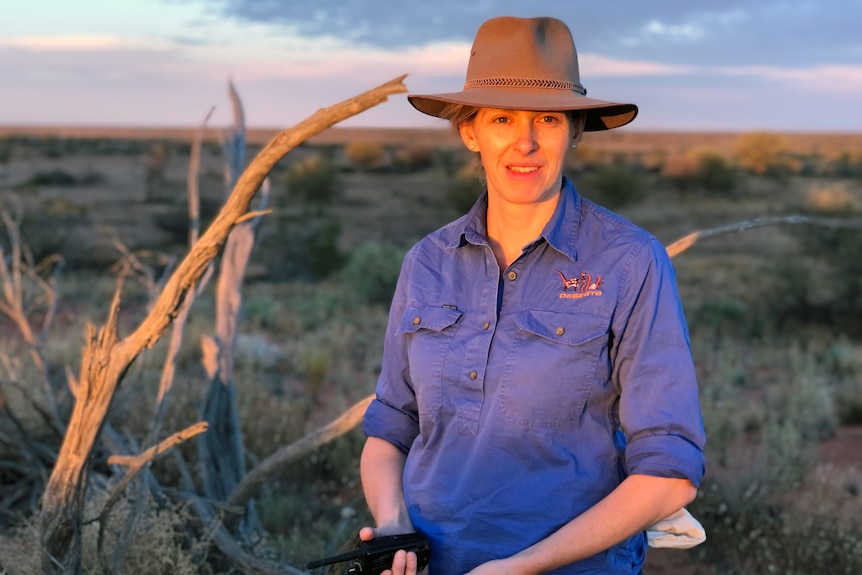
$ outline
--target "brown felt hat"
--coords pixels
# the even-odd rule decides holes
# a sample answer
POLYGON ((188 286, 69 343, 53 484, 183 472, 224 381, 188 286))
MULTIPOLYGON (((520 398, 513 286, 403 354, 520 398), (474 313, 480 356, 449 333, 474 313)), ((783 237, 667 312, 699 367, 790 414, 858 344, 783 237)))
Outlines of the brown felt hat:
POLYGON ((409 95, 408 99, 415 108, 426 114, 439 117, 448 104, 517 110, 548 111, 583 110, 587 115, 585 131, 599 131, 622 126, 634 120, 638 110, 635 104, 610 102, 586 97, 586 90, 580 83, 577 53, 568 25, 557 19, 545 17, 533 18, 497 17, 487 21, 478 29, 471 51, 464 88, 461 92, 426 95, 409 95))

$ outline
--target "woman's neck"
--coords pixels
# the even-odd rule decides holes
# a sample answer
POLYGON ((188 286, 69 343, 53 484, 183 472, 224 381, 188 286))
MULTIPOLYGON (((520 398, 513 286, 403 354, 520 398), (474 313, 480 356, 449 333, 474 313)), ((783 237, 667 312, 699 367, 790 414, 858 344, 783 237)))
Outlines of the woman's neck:
POLYGON ((559 197, 559 193, 550 200, 541 203, 515 204, 500 202, 495 202, 489 197, 487 220, 488 240, 502 272, 521 255, 523 248, 538 238, 547 223, 555 211, 559 197))

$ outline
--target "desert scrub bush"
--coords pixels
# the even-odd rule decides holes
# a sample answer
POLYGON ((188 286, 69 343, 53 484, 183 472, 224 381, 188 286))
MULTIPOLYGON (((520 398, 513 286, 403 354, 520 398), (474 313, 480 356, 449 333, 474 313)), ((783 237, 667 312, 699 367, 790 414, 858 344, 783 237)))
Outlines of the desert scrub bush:
MULTIPOLYGON (((209 542, 206 537, 190 538, 186 530, 190 519, 182 506, 175 506, 167 503, 159 505, 145 493, 141 513, 120 569, 113 572, 123 575, 185 575, 206 574, 212 572, 207 563, 209 542)), ((35 575, 41 573, 38 523, 34 521, 19 526, 9 535, 0 538, 0 557, 8 575, 35 575)), ((100 521, 85 521, 83 527, 81 572, 86 575, 95 575, 104 572, 98 554, 98 535, 100 521)), ((105 549, 108 560, 112 559, 120 533, 137 502, 122 495, 109 517, 105 529, 105 549)), ((108 497, 108 489, 91 486, 84 510, 85 519, 95 518, 101 511, 108 497)))
POLYGON ((707 542, 693 550, 698 559, 718 567, 718 572, 728 575, 745 575, 765 573, 804 574, 822 573, 826 567, 829 574, 848 575, 862 573, 862 525, 857 519, 838 520, 835 506, 822 500, 819 509, 797 509, 792 506, 785 495, 771 492, 758 482, 756 477, 741 476, 720 482, 711 480, 701 486, 697 499, 688 507, 703 524, 708 534, 707 542))
POLYGON ((375 242, 366 242, 358 246, 349 253, 345 265, 337 274, 340 282, 357 301, 362 303, 383 304, 388 305, 392 298, 404 255, 406 250, 389 243, 375 242))
POLYGON ((564 167, 567 173, 574 173, 591 170, 595 169, 606 162, 603 152, 591 145, 582 142, 578 146, 576 150, 570 152, 566 155, 564 167))
POLYGON ((738 298, 728 296, 717 298, 709 298, 697 304, 686 310, 689 328, 692 333, 708 333, 717 341, 727 337, 740 337, 748 339, 763 337, 765 330, 765 323, 763 317, 753 311, 748 303, 738 298))
POLYGON ((379 170, 385 167, 386 151, 382 145, 366 140, 354 140, 347 145, 344 150, 344 155, 354 168, 360 170, 379 170))
MULTIPOLYGON (((862 337, 862 260, 859 256, 862 251, 862 230, 851 227, 829 227, 812 225, 794 229, 799 239, 800 254, 770 262, 764 265, 763 276, 771 285, 770 290, 773 295, 765 303, 767 312, 785 326, 824 325, 852 338, 862 337)), ((845 209, 838 212, 813 212, 818 215, 824 213, 833 217, 853 217, 859 214, 858 210, 845 209)))
POLYGON ((783 136, 768 132, 755 132, 742 135, 737 142, 734 151, 739 166, 744 169, 756 175, 782 178, 801 169, 799 160, 791 156, 786 140, 783 136))
POLYGON ((844 182, 830 182, 812 185, 806 192, 804 210, 818 214, 827 215, 841 215, 858 209, 860 203, 850 191, 844 182))
POLYGON ((393 168, 399 172, 415 172, 427 169, 433 166, 436 158, 436 154, 434 149, 428 146, 412 145, 407 145, 397 149, 394 153, 393 162, 393 168))
POLYGON ((442 168, 444 175, 448 178, 452 178, 465 166, 469 164, 474 166, 475 162, 472 153, 465 149, 457 148, 455 149, 441 149, 437 151, 436 157, 436 161, 442 168))
POLYGON ((322 447, 303 460, 295 462, 286 475, 290 478, 275 483, 270 492, 257 501, 257 510, 262 524, 270 535, 275 536, 283 560, 293 565, 304 565, 309 561, 333 554, 343 549, 345 543, 355 538, 359 528, 373 523, 363 499, 358 475, 359 458, 364 440, 362 433, 356 429, 322 447))
POLYGON ((0 165, 4 165, 8 164, 12 156, 13 152, 13 144, 9 139, 5 138, 0 138, 0 165))
POLYGON ((78 179, 73 175, 64 170, 58 169, 42 171, 36 173, 20 185, 23 187, 55 186, 58 187, 70 187, 78 184, 78 179))
POLYGON ((313 154, 295 162, 289 166, 284 175, 284 182, 287 193, 285 199, 288 205, 292 203, 298 204, 305 212, 323 213, 325 207, 331 204, 338 196, 340 184, 336 168, 333 162, 320 154, 313 154))
POLYGON ((594 201, 611 209, 616 209, 639 202, 646 197, 646 182, 643 174, 635 170, 622 158, 617 158, 612 163, 601 165, 594 172, 584 175, 581 181, 584 195, 594 201))
POLYGON ((834 159, 831 163, 831 172, 835 177, 858 178, 862 177, 862 152, 856 152, 854 153, 845 151, 840 154, 838 158, 834 159))
POLYGON ((736 171, 728 160, 722 155, 716 152, 704 151, 698 155, 697 183, 705 189, 714 192, 729 192, 733 191, 737 183, 736 171))
POLYGON ((303 280, 314 281, 324 279, 340 269, 344 261, 344 255, 339 247, 339 237, 341 233, 341 225, 335 217, 324 214, 308 215, 283 215, 278 218, 276 231, 267 238, 267 247, 276 252, 280 265, 270 267, 268 273, 271 280, 303 280))
POLYGON ((484 191, 485 187, 484 178, 481 171, 474 163, 462 167, 446 184, 444 190, 444 196, 446 203, 452 207, 459 213, 465 213, 469 210, 484 191))
POLYGON ((712 192, 728 193, 735 189, 737 182, 736 172, 734 168, 725 156, 712 150, 694 150, 687 153, 670 155, 666 157, 660 171, 661 176, 668 180, 682 191, 688 191, 692 189, 701 189, 712 192))
MULTIPOLYGON (((291 335, 299 333, 301 329, 296 316, 276 294, 268 291, 257 290, 253 289, 246 289, 246 295, 243 300, 242 309, 243 320, 249 330, 272 332, 291 335)), ((282 285, 277 283, 276 286, 282 285)))

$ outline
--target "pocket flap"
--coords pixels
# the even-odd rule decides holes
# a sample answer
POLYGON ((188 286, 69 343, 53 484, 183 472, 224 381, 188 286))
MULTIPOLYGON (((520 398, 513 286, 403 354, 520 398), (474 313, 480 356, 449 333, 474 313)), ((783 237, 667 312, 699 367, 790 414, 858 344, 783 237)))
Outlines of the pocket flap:
POLYGON ((579 345, 606 336, 609 330, 610 318, 597 312, 563 313, 545 310, 526 310, 516 315, 516 323, 520 329, 549 340, 569 345, 579 345))
POLYGON ((434 306, 409 306, 405 310, 402 316, 398 332, 401 333, 410 333, 425 329, 433 331, 442 331, 456 323, 464 313, 454 307, 434 306))

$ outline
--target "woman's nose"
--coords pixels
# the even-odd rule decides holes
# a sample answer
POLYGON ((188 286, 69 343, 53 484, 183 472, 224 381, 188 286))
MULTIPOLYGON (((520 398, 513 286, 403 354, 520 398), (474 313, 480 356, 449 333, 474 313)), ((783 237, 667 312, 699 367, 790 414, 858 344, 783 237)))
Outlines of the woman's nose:
POLYGON ((532 123, 525 123, 518 127, 517 138, 515 144, 515 148, 523 154, 528 154, 536 150, 537 146, 536 134, 532 123))

